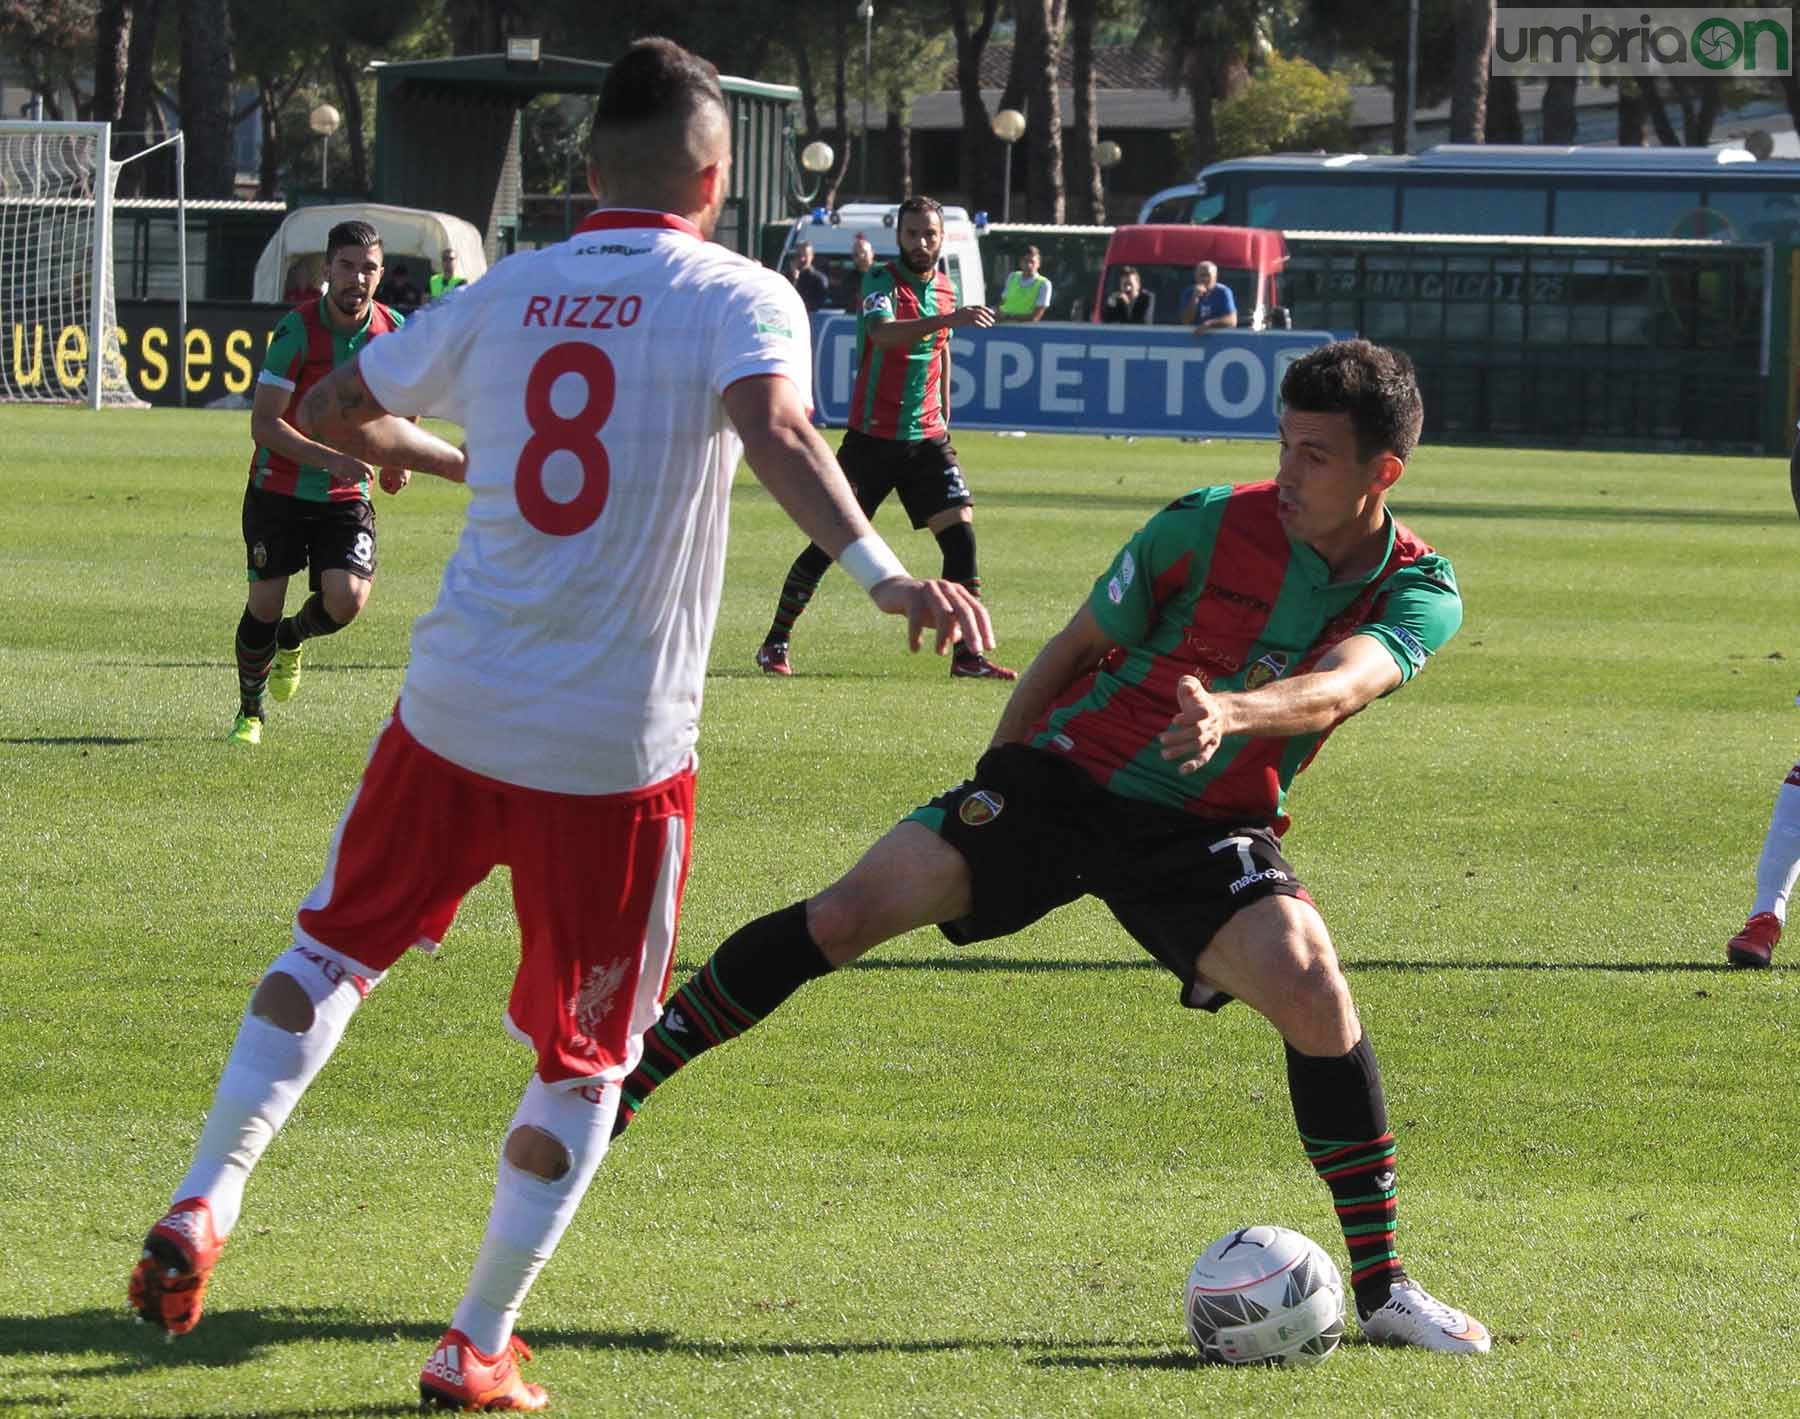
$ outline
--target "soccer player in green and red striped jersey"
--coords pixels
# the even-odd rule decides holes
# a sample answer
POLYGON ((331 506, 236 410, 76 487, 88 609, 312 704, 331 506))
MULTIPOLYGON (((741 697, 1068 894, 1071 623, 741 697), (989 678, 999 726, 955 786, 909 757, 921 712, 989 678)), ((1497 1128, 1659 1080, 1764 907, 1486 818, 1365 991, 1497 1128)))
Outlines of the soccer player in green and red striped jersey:
MULTIPOLYGON (((901 203, 896 216, 900 260, 871 268, 863 278, 858 324, 859 359, 846 432, 837 457, 865 514, 871 517, 890 493, 897 491, 914 527, 930 529, 944 554, 942 576, 980 594, 970 493, 948 436, 951 330, 994 325, 994 313, 985 306, 958 306, 955 286, 937 264, 943 240, 942 207, 929 197, 912 197, 901 203)), ((794 623, 811 599, 832 560, 815 544, 809 544, 789 569, 769 631, 756 654, 756 664, 768 674, 791 675, 789 649, 794 623)), ((959 643, 952 661, 952 677, 1014 680, 1016 673, 959 643)))
MULTIPOLYGON (((367 222, 353 221, 336 224, 327 235, 327 289, 284 314, 272 335, 252 403, 251 430, 255 445, 242 512, 249 589, 235 642, 240 701, 229 742, 249 746, 260 743, 264 720, 264 691, 279 702, 291 698, 299 686, 303 641, 340 630, 358 615, 368 597, 376 565, 376 527, 370 491, 371 470, 360 461, 305 436, 288 418, 309 389, 337 366, 349 362, 368 341, 399 328, 404 318, 373 298, 384 269, 380 234, 367 222), (310 567, 310 596, 297 613, 282 617, 289 577, 310 567)), ((406 469, 383 469, 379 478, 386 493, 395 494, 409 481, 406 469)))
POLYGON ((1049 641, 1019 681, 974 777, 913 812, 825 892, 741 927, 673 997, 622 1088, 621 1128, 656 1087, 695 1056, 757 1024, 801 986, 891 938, 932 923, 957 946, 1007 935, 1086 894, 1100 897, 1126 931, 1180 980, 1182 1004, 1208 1011, 1240 998, 1272 1023, 1283 1039, 1292 1107, 1304 1152, 1330 1193, 1350 1260, 1348 1278, 1364 1333, 1370 1340, 1466 1354, 1487 1352, 1491 1340, 1481 1323, 1432 1297, 1403 1270, 1396 1240, 1396 1156, 1378 1066, 1320 911, 1281 851, 1288 786, 1337 726, 1411 680, 1459 629, 1463 606, 1450 563, 1392 517, 1384 501, 1416 445, 1424 414, 1413 368, 1405 355, 1357 340, 1315 350, 1290 365, 1282 381, 1281 454, 1273 482, 1197 490, 1156 515, 1115 558, 1068 625, 1049 641))

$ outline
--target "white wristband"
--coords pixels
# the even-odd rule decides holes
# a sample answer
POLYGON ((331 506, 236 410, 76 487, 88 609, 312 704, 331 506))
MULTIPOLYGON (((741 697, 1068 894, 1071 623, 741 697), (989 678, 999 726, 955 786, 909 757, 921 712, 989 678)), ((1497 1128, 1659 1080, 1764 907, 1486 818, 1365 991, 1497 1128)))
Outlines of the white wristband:
POLYGON ((886 542, 877 534, 871 532, 852 542, 837 558, 838 564, 866 593, 882 582, 895 577, 906 577, 908 573, 886 542))

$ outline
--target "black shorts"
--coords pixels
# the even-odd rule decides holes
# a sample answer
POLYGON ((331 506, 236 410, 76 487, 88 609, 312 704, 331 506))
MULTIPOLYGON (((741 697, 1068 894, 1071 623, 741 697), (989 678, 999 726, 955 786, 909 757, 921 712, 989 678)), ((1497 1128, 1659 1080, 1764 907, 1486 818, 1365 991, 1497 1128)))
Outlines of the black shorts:
POLYGON ((1277 894, 1310 900, 1267 823, 1238 824, 1198 818, 1176 809, 1111 793, 1097 784, 1078 765, 1051 752, 1015 744, 993 747, 979 760, 975 777, 909 814, 962 853, 971 873, 973 905, 968 915, 939 925, 950 942, 961 945, 1011 934, 1083 895, 1097 896, 1132 937, 1182 982, 1182 1003, 1215 1011, 1231 998, 1195 979, 1200 956, 1225 921, 1249 904, 1277 894))
POLYGON ((241 515, 249 581, 261 581, 290 576, 308 567, 310 588, 319 591, 321 572, 337 568, 371 581, 376 571, 376 532, 373 505, 366 499, 321 502, 260 490, 253 483, 247 487, 241 515))
POLYGON ((956 451, 946 435, 911 442, 874 438, 855 430, 847 430, 838 452, 838 460, 866 516, 871 517, 891 492, 897 491, 914 529, 925 529, 931 518, 946 510, 973 505, 973 499, 957 461, 956 451))

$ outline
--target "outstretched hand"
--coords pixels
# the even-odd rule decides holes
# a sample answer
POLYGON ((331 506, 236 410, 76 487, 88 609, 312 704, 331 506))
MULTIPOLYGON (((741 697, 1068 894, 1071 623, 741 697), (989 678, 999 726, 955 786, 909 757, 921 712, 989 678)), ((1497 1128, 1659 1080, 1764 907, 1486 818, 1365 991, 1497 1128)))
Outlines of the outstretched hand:
POLYGON ((1178 773, 1185 775, 1195 772, 1206 764, 1217 750, 1223 738, 1221 708, 1217 699, 1197 677, 1183 675, 1176 683, 1177 712, 1170 725, 1159 737, 1162 759, 1179 760, 1178 773))
POLYGON ((991 622, 985 607, 967 588, 956 582, 938 579, 919 580, 908 577, 893 577, 876 585, 870 594, 878 608, 885 613, 906 616, 908 648, 916 653, 921 647, 927 626, 935 635, 934 652, 942 656, 958 641, 979 655, 995 646, 991 622))
POLYGON ((379 480, 381 488, 389 495, 396 494, 406 487, 410 481, 410 471, 404 468, 385 467, 380 470, 379 480))

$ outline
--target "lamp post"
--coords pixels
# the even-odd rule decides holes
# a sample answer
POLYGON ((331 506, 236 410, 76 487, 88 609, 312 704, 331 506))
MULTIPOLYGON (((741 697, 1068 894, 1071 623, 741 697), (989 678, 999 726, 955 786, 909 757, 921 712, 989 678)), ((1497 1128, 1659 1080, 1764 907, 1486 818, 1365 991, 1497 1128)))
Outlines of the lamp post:
POLYGON ((832 166, 836 156, 831 146, 823 141, 815 140, 805 146, 800 155, 801 167, 816 180, 812 189, 807 195, 806 200, 809 204, 817 193, 819 183, 823 181, 823 176, 832 166))
POLYGON ((1095 147, 1095 159, 1100 170, 1101 198, 1101 209, 1096 218, 1099 223, 1104 224, 1107 220, 1105 200, 1105 184, 1107 172, 1121 161, 1123 154, 1123 149, 1118 143, 1111 140, 1103 140, 1095 147))
POLYGON ((330 104, 321 103, 310 112, 308 121, 309 129, 321 137, 321 190, 328 190, 328 158, 330 137, 341 127, 341 117, 338 110, 330 104))
POLYGON ((859 160, 859 195, 865 198, 869 195, 868 178, 868 150, 870 139, 869 113, 872 64, 872 23, 874 12, 873 0, 860 0, 855 16, 863 21, 865 29, 865 45, 862 102, 862 145, 859 160))
POLYGON ((1014 109, 1003 109, 996 113, 992 121, 992 131, 1004 145, 1002 222, 1010 221, 1010 175, 1012 163, 1012 146, 1025 134, 1026 120, 1023 114, 1014 109))

